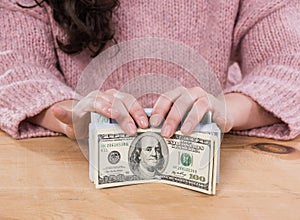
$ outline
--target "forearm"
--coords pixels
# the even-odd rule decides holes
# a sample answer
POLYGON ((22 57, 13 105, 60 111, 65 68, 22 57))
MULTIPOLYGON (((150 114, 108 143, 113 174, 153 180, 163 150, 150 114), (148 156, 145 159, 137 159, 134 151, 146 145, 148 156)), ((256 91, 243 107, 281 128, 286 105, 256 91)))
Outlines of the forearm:
POLYGON ((232 130, 243 130, 270 125, 276 123, 280 122, 280 120, 270 113, 268 112, 252 99, 249 97, 240 93, 230 93, 225 95, 226 111, 232 115, 233 121, 233 125, 232 130))

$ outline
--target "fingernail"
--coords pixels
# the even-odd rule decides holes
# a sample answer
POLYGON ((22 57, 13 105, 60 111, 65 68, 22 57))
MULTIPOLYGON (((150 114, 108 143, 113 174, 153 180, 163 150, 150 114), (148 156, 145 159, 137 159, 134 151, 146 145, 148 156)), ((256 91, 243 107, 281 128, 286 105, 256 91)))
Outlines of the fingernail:
POLYGON ((141 117, 140 119, 140 123, 143 128, 149 127, 148 126, 148 121, 145 117, 141 117))
POLYGON ((150 124, 154 127, 155 127, 159 126, 162 120, 162 117, 159 115, 153 115, 155 116, 151 116, 150 120, 150 124))
POLYGON ((182 133, 187 134, 191 132, 192 127, 192 123, 191 122, 188 122, 184 123, 184 124, 181 129, 182 133))
POLYGON ((161 135, 165 137, 171 137, 172 133, 172 129, 170 125, 167 125, 162 128, 161 135))

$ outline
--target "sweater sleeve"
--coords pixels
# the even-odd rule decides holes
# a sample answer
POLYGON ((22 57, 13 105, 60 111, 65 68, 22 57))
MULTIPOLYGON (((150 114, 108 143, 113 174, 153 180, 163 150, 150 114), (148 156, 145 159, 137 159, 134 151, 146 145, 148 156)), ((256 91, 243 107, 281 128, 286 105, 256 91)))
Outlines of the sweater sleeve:
POLYGON ((237 132, 241 134, 286 140, 294 138, 300 134, 300 25, 300 0, 285 1, 281 0, 272 1, 247 1, 245 0, 241 7, 241 12, 237 22, 234 37, 234 46, 238 55, 242 74, 242 80, 237 84, 227 89, 225 93, 236 92, 244 94, 250 97, 266 110, 281 120, 281 123, 259 128, 237 132), (261 6, 256 2, 262 2, 261 6))
POLYGON ((15 138, 25 138, 41 136, 57 135, 57 134, 41 127, 32 124, 26 121, 26 118, 36 115, 56 102, 73 98, 73 90, 65 84, 63 75, 56 67, 57 62, 51 30, 47 21, 47 14, 41 7, 37 10, 43 10, 45 20, 33 16, 27 13, 27 9, 16 10, 0 7, 0 89, 0 128, 15 138))

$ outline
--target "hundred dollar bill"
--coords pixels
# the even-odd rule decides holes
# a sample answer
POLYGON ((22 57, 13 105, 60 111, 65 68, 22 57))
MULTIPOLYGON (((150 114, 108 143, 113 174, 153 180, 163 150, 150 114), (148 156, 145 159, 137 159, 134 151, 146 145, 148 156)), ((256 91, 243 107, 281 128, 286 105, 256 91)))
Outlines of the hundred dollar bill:
MULTIPOLYGON (((99 114, 95 113, 91 113, 91 122, 89 126, 89 177, 92 182, 94 182, 94 170, 96 166, 95 163, 95 151, 97 144, 97 142, 95 145, 95 130, 98 129, 105 129, 103 128, 111 129, 114 124, 113 128, 118 127, 119 127, 116 121, 112 119, 107 118, 99 114)), ((195 132, 208 134, 211 136, 209 137, 216 136, 217 138, 217 143, 216 145, 218 149, 219 149, 221 140, 221 134, 220 130, 216 124, 211 122, 211 114, 209 111, 203 118, 199 124, 195 129, 195 132)), ((220 165, 219 161, 218 162, 217 169, 217 184, 219 181, 219 175, 220 165)), ((145 110, 146 114, 150 117, 150 116, 152 109, 147 108, 143 110, 145 110)), ((220 156, 220 150, 219 150, 218 151, 218 160, 219 160, 220 156)))
POLYGON ((219 138, 213 133, 205 133, 195 132, 188 136, 183 135, 178 131, 170 138, 163 138, 160 134, 160 129, 139 129, 136 136, 129 136, 116 126, 111 124, 107 124, 103 127, 94 128, 92 136, 94 142, 93 163, 93 179, 97 188, 102 188, 133 184, 152 182, 160 182, 178 186, 209 194, 215 194, 216 188, 218 165, 219 138))

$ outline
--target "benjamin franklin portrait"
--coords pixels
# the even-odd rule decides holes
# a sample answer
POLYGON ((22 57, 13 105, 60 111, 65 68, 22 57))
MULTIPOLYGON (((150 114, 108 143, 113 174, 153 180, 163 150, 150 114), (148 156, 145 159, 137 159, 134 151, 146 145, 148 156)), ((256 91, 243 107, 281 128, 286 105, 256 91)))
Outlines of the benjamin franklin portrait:
POLYGON ((166 143, 163 137, 157 133, 153 132, 146 132, 137 136, 133 141, 130 147, 129 152, 129 166, 133 173, 141 179, 152 179, 159 178, 164 169, 166 168, 168 155, 168 148, 166 143))

